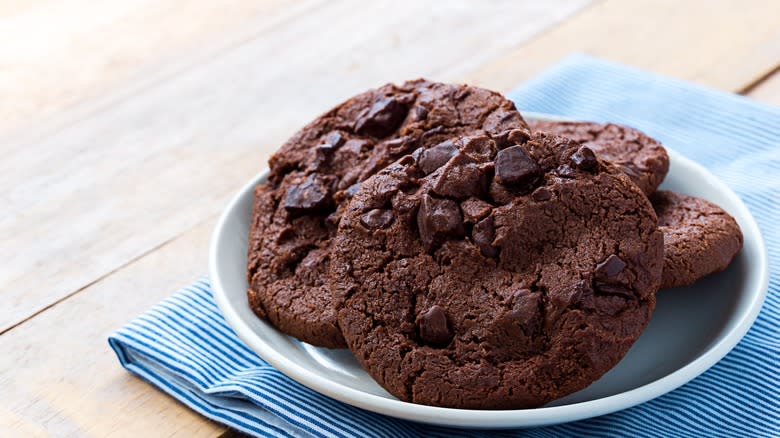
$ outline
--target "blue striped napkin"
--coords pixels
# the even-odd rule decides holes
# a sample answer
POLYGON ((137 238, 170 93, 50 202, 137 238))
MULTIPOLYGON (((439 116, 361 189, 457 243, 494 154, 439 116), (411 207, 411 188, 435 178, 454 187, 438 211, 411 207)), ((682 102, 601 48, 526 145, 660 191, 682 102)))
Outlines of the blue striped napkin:
MULTIPOLYGON (((597 418, 552 427, 500 432, 489 435, 543 437, 629 436, 634 437, 671 436, 780 436, 780 220, 780 108, 759 104, 748 99, 576 54, 509 94, 521 109, 599 121, 614 121, 638 127, 697 162, 702 163, 737 192, 747 204, 762 228, 769 250, 771 275, 769 295, 756 323, 735 349, 706 373, 673 392, 633 408, 597 418)), ((213 300, 207 280, 201 280, 181 290, 114 333, 108 340, 123 366, 205 416, 239 430, 261 436, 482 436, 488 433, 432 427, 386 417, 342 404, 305 388, 274 369, 246 347, 226 324, 213 300)))

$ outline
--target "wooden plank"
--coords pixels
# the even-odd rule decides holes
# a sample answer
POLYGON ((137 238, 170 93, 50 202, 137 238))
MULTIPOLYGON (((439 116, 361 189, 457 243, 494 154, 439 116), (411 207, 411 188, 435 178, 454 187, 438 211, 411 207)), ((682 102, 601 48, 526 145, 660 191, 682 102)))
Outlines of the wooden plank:
POLYGON ((123 370, 106 341, 108 335, 127 320, 144 311, 170 293, 206 272, 206 241, 215 221, 209 221, 195 227, 183 236, 92 286, 86 291, 51 309, 0 338, 0 425, 0 429, 11 436, 88 436, 97 437, 120 436, 215 436, 224 431, 222 427, 207 420, 123 370))
POLYGON ((754 99, 767 103, 776 105, 780 105, 780 68, 772 74, 756 85, 747 92, 746 95, 754 99))
POLYGON ((288 2, 277 0, 248 1, 244 0, 227 0, 219 2, 208 0, 195 0, 186 2, 149 0, 96 2, 88 0, 36 0, 5 3, 0 6, 0 94, 0 134, 23 128, 38 129, 42 117, 61 111, 74 104, 102 94, 134 77, 177 63, 179 54, 223 44, 225 29, 238 28, 263 16, 270 17, 284 16, 299 9, 290 7, 288 2))
POLYGON ((71 110, 62 121, 55 118, 36 129, 1 141, 0 202, 6 213, 0 217, 0 259, 4 260, 0 283, 5 305, 0 308, 0 333, 216 213, 235 190, 263 167, 269 153, 306 121, 351 94, 387 81, 427 75, 442 79, 454 77, 492 59, 583 5, 584 1, 474 3, 464 0, 444 3, 433 9, 415 0, 377 2, 366 8, 360 0, 340 0, 299 15, 282 26, 267 26, 267 17, 258 18, 245 26, 259 30, 253 36, 207 60, 167 75, 152 75, 153 81, 132 83, 100 101, 86 104, 87 110, 71 110), (517 17, 523 17, 524 26, 517 26, 517 17))
POLYGON ((483 67, 468 76, 468 80, 500 90, 508 90, 574 51, 580 51, 671 76, 730 91, 740 91, 775 66, 780 57, 780 2, 773 0, 758 0, 747 3, 736 0, 699 0, 682 2, 673 0, 640 0, 634 1, 608 0, 588 8, 561 26, 553 28, 498 60, 483 67))

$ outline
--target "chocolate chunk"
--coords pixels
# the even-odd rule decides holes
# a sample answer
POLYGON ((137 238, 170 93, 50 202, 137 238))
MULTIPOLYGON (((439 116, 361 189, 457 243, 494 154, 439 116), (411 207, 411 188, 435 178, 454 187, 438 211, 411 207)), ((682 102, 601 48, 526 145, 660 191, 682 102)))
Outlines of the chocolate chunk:
POLYGON ((327 156, 328 155, 336 149, 330 144, 328 143, 322 143, 318 145, 317 145, 315 150, 317 154, 321 157, 327 156))
POLYGON ((575 285, 572 303, 575 307, 602 315, 608 315, 615 316, 625 309, 626 301, 613 299, 614 298, 630 299, 631 295, 628 289, 618 285, 614 286, 601 282, 592 282, 585 280, 581 280, 575 285), (593 289, 597 286, 604 289, 593 289))
POLYGON ((538 336, 542 324, 541 299, 541 294, 532 292, 527 289, 521 289, 514 292, 507 302, 509 308, 505 310, 491 322, 486 341, 493 345, 501 345, 504 349, 494 349, 489 354, 499 361, 511 359, 538 350, 544 340, 542 336, 538 336))
POLYGON ((460 153, 448 161, 441 170, 439 175, 435 179, 432 189, 433 192, 442 196, 450 197, 458 199, 463 199, 472 196, 478 196, 484 193, 487 187, 488 181, 487 176, 473 159, 466 154, 460 153))
POLYGON ((422 121, 426 119, 428 114, 428 110, 424 107, 419 105, 412 107, 411 114, 412 120, 417 121, 422 121))
POLYGON ((571 303, 575 303, 581 305, 590 301, 592 301, 594 292, 592 284, 588 281, 583 279, 578 281, 574 286, 571 296, 571 303))
POLYGON ((479 248, 481 252, 484 256, 493 258, 498 256, 499 252, 498 249, 493 246, 493 242, 495 238, 495 229, 493 216, 489 216, 474 225, 472 232, 472 238, 474 242, 479 248))
POLYGON ((598 161, 595 154, 591 149, 586 146, 581 146, 578 150, 571 155, 571 161, 573 165, 577 168, 581 170, 590 172, 595 171, 598 167, 598 161))
POLYGON ((394 214, 391 210, 373 209, 361 216, 360 220, 362 225, 370 229, 386 228, 391 224, 394 218, 394 214))
POLYGON ((520 186, 528 187, 537 181, 541 175, 541 169, 537 163, 528 154, 521 146, 512 146, 498 152, 495 161, 495 172, 496 180, 503 185, 520 186))
POLYGON ((418 164, 419 164, 420 168, 425 174, 429 174, 442 166, 454 156, 458 153, 458 148, 451 140, 447 140, 431 148, 423 150, 420 153, 418 164))
POLYGON ((342 134, 338 131, 331 131, 326 137, 326 143, 330 144, 333 148, 337 148, 343 144, 345 140, 342 134))
POLYGON ((406 115, 407 107, 394 97, 385 97, 376 101, 365 115, 358 119, 355 125, 355 131, 360 134, 367 134, 376 137, 383 137, 393 132, 402 122, 406 115))
POLYGON ((332 200, 330 189, 323 178, 318 173, 312 173, 300 184, 289 187, 287 191, 284 207, 288 212, 295 214, 300 213, 321 211, 330 205, 332 200))
POLYGON ((480 199, 473 197, 461 202, 460 206, 463 213, 465 222, 470 223, 475 223, 487 216, 492 210, 492 206, 488 203, 480 199))
POLYGON ((531 196, 534 200, 539 202, 548 200, 552 198, 552 192, 544 186, 538 188, 533 192, 531 196))
POLYGON ((525 336, 531 336, 539 329, 541 320, 540 304, 541 300, 541 294, 531 292, 531 290, 523 289, 514 293, 512 309, 507 314, 508 320, 512 323, 520 328, 525 336))
POLYGON ((438 345, 447 345, 453 337, 453 333, 448 325, 446 312, 441 306, 434 305, 418 317, 417 322, 420 339, 427 344, 438 345))
POLYGON ((326 137, 323 143, 318 144, 315 149, 316 156, 311 166, 311 170, 315 170, 319 171, 331 155, 336 149, 339 146, 345 142, 341 134, 337 131, 331 131, 326 137))
POLYGON ((613 277, 619 274, 626 267, 626 263, 622 259, 616 255, 612 254, 603 261, 596 266, 596 274, 602 277, 609 278, 613 277))
POLYGON ((326 137, 323 142, 317 145, 315 149, 316 155, 311 167, 312 170, 320 170, 324 164, 328 161, 328 157, 340 146, 345 142, 345 141, 342 135, 339 131, 331 131, 326 137))
POLYGON ((332 131, 328 133, 323 143, 322 143, 317 146, 318 151, 328 152, 334 150, 343 144, 344 144, 345 140, 342 134, 338 131, 332 131))
POLYGON ((594 281, 593 284, 595 290, 601 294, 606 295, 613 295, 622 297, 628 299, 633 298, 633 294, 631 290, 623 285, 610 283, 599 281, 594 281))
POLYGON ((430 251, 440 244, 446 237, 460 237, 464 235, 464 230, 461 213, 457 203, 448 199, 437 199, 427 195, 423 195, 417 217, 417 221, 420 237, 426 249, 430 251))
POLYGON ((523 144, 527 142, 530 138, 530 132, 524 129, 509 129, 511 130, 506 130, 498 134, 494 137, 497 147, 502 149, 514 145, 523 144))

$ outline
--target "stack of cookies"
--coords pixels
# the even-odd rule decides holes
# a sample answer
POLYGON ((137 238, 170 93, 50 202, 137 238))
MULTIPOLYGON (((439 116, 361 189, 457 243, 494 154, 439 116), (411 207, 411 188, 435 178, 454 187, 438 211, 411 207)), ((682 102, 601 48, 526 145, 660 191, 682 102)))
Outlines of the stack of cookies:
POLYGON ((256 314, 283 332, 316 346, 351 349, 360 364, 379 384, 401 400, 428 405, 475 409, 534 408, 587 386, 617 364, 644 329, 653 313, 657 289, 691 284, 705 275, 725 269, 742 246, 742 235, 734 219, 716 205, 694 197, 658 190, 670 164, 662 144, 636 130, 618 125, 581 122, 526 122, 509 99, 482 88, 418 80, 371 90, 347 100, 301 129, 272 156, 268 181, 256 187, 248 253, 249 304, 256 314))

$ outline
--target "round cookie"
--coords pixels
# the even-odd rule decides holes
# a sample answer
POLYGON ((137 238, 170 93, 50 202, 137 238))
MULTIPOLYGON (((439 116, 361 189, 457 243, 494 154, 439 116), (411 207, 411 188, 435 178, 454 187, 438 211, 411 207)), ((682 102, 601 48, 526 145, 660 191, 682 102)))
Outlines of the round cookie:
POLYGON ((564 136, 588 146, 600 157, 613 163, 635 183, 645 194, 649 195, 653 193, 665 178, 669 168, 669 158, 663 146, 656 140, 633 128, 610 123, 604 124, 590 122, 568 121, 530 121, 529 125, 533 131, 540 131, 553 133, 564 136))
POLYGON ((725 270, 739 251, 743 243, 743 236, 740 228, 732 216, 716 205, 706 200, 669 191, 658 191, 649 198, 657 214, 659 227, 664 236, 664 261, 661 288, 669 288, 690 285, 706 275, 725 270))
POLYGON ((432 163, 426 150, 404 157, 364 182, 344 212, 331 256, 330 282, 340 327, 355 357, 378 383, 402 401, 455 408, 504 409, 536 407, 583 388, 612 368, 640 335, 653 311, 662 268, 662 236, 648 198, 613 165, 597 159, 591 150, 566 138, 540 133, 532 135, 519 129, 510 141, 479 136, 457 140, 458 152, 450 158, 432 163))
POLYGON ((270 173, 268 182, 257 187, 249 237, 248 260, 248 300, 255 313, 282 331, 308 343, 331 348, 346 347, 331 302, 331 294, 326 284, 332 238, 335 234, 342 206, 362 181, 398 158, 418 148, 426 149, 439 144, 436 154, 446 157, 453 149, 446 141, 453 137, 482 132, 507 136, 511 128, 528 128, 512 102, 497 93, 474 87, 417 80, 398 85, 389 84, 355 96, 319 117, 295 134, 269 159, 270 173))

